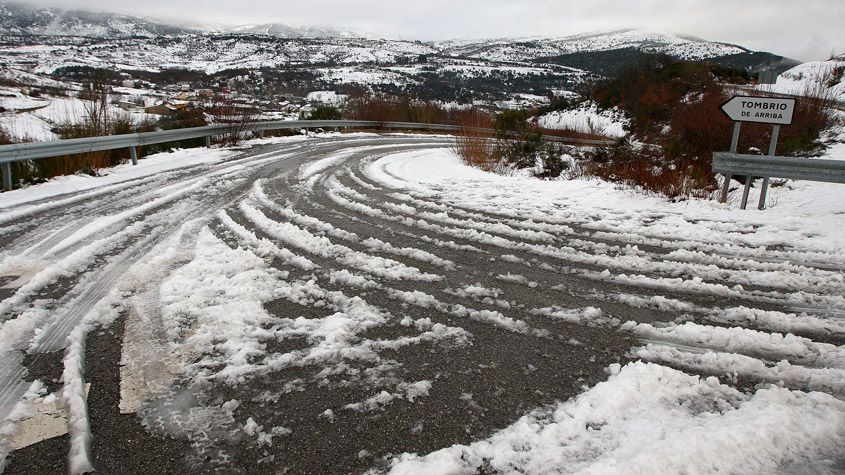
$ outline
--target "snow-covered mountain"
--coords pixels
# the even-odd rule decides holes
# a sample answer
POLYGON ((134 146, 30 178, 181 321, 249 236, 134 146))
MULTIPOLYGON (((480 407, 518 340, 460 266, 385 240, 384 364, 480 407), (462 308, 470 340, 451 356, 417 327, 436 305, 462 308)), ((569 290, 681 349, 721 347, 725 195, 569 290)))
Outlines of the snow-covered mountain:
MULTIPOLYGON (((188 27, 171 25, 143 18, 109 13, 33 7, 25 4, 0 1, 0 35, 29 36, 62 36, 117 39, 128 38, 149 38, 170 35, 215 35, 236 34, 288 39, 321 38, 373 38, 361 32, 346 29, 323 27, 293 26, 281 23, 270 23, 229 26, 224 25, 188 27)), ((446 56, 507 62, 530 62, 573 54, 622 50, 632 50, 653 54, 666 54, 680 59, 697 60, 748 53, 747 49, 740 46, 715 42, 655 30, 629 29, 552 38, 534 38, 464 41, 443 41, 426 43, 426 47, 446 56)), ((403 50, 407 41, 392 41, 403 50)), ((256 39, 257 44, 266 43, 265 39, 256 39)), ((373 49, 383 47, 383 41, 373 49)))
POLYGON ((263 35, 281 38, 349 38, 367 36, 361 32, 327 27, 295 26, 280 23, 250 24, 244 25, 222 25, 190 27, 178 26, 138 17, 111 13, 36 7, 14 2, 0 2, 0 35, 31 36, 70 36, 96 38, 106 38, 153 37, 165 35, 237 33, 263 35))
POLYGON ((73 36, 107 38, 142 37, 153 37, 163 35, 180 34, 188 32, 186 29, 141 18, 110 13, 35 7, 24 4, 2 2, 0 6, 0 35, 49 36, 73 36))
POLYGON ((242 33, 255 34, 283 38, 358 38, 368 36, 362 32, 326 27, 308 27, 296 26, 280 23, 265 23, 267 24, 243 25, 224 28, 219 32, 242 33))
MULTIPOLYGON (((13 86, 73 90, 95 73, 116 85, 128 84, 160 89, 169 87, 223 91, 233 90, 269 100, 281 96, 304 97, 310 92, 327 90, 349 95, 364 91, 464 104, 482 102, 500 107, 523 107, 550 102, 550 97, 569 94, 585 81, 611 74, 652 54, 664 54, 679 59, 708 62, 754 71, 771 69, 781 73, 798 63, 767 53, 753 52, 739 46, 697 39, 655 30, 622 30, 554 38, 442 41, 429 42, 378 38, 352 31, 328 28, 304 28, 275 23, 235 26, 208 25, 179 27, 123 15, 33 7, 0 1, 0 78, 13 86)), ((133 89, 125 94, 141 94, 133 89)))
POLYGON ((574 53, 595 52, 624 49, 634 49, 646 53, 666 54, 680 59, 695 60, 749 52, 749 50, 738 46, 677 35, 661 31, 638 29, 629 29, 554 38, 536 38, 513 40, 448 42, 443 45, 450 54, 478 58, 486 58, 501 61, 523 61, 560 56, 574 53))
MULTIPOLYGON (((727 65, 755 69, 761 64, 775 63, 783 59, 767 53, 755 53, 737 46, 685 38, 662 32, 635 30, 549 39, 427 42, 356 37, 350 32, 309 29, 287 30, 279 24, 241 27, 235 32, 202 33, 181 31, 177 34, 155 35, 152 28, 146 26, 130 35, 124 27, 121 33, 94 38, 94 34, 86 35, 84 41, 70 36, 46 36, 10 42, 0 48, 0 61, 38 73, 49 74, 61 68, 83 66, 116 70, 138 70, 155 71, 178 68, 213 74, 223 70, 266 68, 294 65, 404 65, 438 59, 453 62, 459 60, 505 67, 553 65, 602 74, 607 72, 604 64, 622 65, 633 63, 642 55, 658 53, 689 60, 728 61, 727 65)), ((102 26, 85 31, 104 31, 109 28, 102 26)), ((780 71, 798 63, 792 62, 780 71)))

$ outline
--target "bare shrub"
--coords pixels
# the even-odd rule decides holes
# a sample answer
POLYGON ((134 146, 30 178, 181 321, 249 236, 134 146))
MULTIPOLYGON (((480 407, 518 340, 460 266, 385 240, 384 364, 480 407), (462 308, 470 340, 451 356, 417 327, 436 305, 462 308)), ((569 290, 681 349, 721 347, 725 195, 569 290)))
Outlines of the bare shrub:
MULTIPOLYGON (((587 168, 587 173, 615 182, 672 197, 683 196, 712 197, 718 183, 711 170, 713 152, 728 149, 732 134, 732 122, 719 111, 720 104, 728 99, 728 94, 714 78, 730 73, 711 66, 672 61, 664 58, 647 62, 624 72, 619 77, 595 86, 593 93, 595 101, 606 106, 621 107, 630 117, 635 138, 652 146, 637 148, 625 143, 585 154, 593 162, 587 168)), ((823 88, 830 78, 821 78, 798 102, 792 125, 781 129, 778 147, 778 155, 806 155, 818 153, 820 135, 835 123, 835 117, 829 107, 828 90, 823 88)), ((772 129, 771 125, 744 123, 738 146, 740 153, 752 148, 767 150, 772 129)))
POLYGON ((543 168, 540 172, 534 175, 538 178, 549 179, 561 177, 568 179, 572 179, 579 178, 584 176, 584 171, 582 163, 576 159, 573 147, 568 146, 557 142, 545 142, 537 156, 543 168))
POLYGON ((408 97, 393 97, 381 95, 372 95, 358 94, 347 101, 344 108, 343 115, 345 119, 380 122, 405 122, 424 123, 457 124, 463 117, 466 111, 458 110, 448 110, 433 102, 414 100, 408 97))
POLYGON ((344 115, 347 119, 354 120, 384 122, 400 122, 405 120, 407 116, 407 105, 408 101, 385 96, 379 96, 362 95, 350 98, 346 103, 344 115))
POLYGON ((494 118, 490 115, 478 112, 462 115, 458 124, 463 128, 456 137, 456 153, 469 165, 491 172, 507 175, 516 170, 539 166, 537 176, 541 178, 552 178, 558 176, 569 168, 569 163, 560 160, 566 148, 556 143, 544 143, 540 130, 528 121, 528 111, 504 111, 494 118))
POLYGON ((618 183, 628 187, 658 194, 673 198, 683 196, 707 197, 716 190, 716 184, 711 180, 712 175, 706 167, 698 166, 694 163, 678 163, 666 159, 660 147, 634 146, 629 141, 625 141, 613 147, 600 149, 589 154, 589 160, 585 161, 583 171, 585 175, 598 177, 610 182, 618 183))
MULTIPOLYGON (((110 112, 109 105, 109 88, 105 83, 94 81, 85 85, 79 96, 83 103, 84 115, 80 117, 70 117, 56 127, 53 131, 62 139, 71 139, 95 137, 111 135, 114 117, 110 112)), ((99 169, 116 165, 122 161, 128 153, 124 151, 96 151, 64 157, 54 157, 38 160, 36 166, 38 175, 45 178, 82 172, 92 175, 97 175, 99 169)))
POLYGON ((490 116, 479 113, 462 117, 459 125, 463 129, 456 135, 455 153, 468 165, 492 172, 504 172, 503 156, 494 137, 487 130, 492 129, 494 122, 490 116))
MULTIPOLYGON (((78 97, 83 101, 83 115, 79 117, 69 117, 55 127, 53 131, 62 139, 74 139, 127 134, 138 132, 140 127, 145 131, 155 130, 155 125, 149 122, 138 125, 129 112, 111 110, 109 103, 109 86, 95 76, 92 81, 86 84, 78 97)), ((124 149, 91 152, 67 156, 40 159, 32 163, 26 173, 21 169, 22 179, 33 181, 82 172, 92 175, 97 175, 100 169, 117 165, 129 159, 129 151, 124 149)))
POLYGON ((822 84, 828 89, 836 86, 844 80, 845 76, 845 66, 839 65, 828 69, 821 79, 822 84))
POLYGON ((255 107, 247 104, 238 103, 228 98, 219 95, 215 97, 213 105, 208 111, 214 118, 214 123, 227 125, 226 130, 220 137, 221 143, 228 146, 236 145, 253 132, 255 124, 261 112, 255 107))

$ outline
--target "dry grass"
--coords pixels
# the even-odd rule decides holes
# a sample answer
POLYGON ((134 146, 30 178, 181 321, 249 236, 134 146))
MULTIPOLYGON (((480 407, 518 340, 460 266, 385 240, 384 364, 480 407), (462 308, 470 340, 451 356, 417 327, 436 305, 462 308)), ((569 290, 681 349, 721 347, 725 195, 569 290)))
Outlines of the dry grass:
POLYGON ((604 162, 592 160, 584 162, 583 171, 584 176, 593 176, 628 187, 673 198, 681 196, 691 196, 703 198, 709 197, 717 188, 709 168, 693 163, 683 164, 668 163, 661 158, 659 150, 635 150, 625 145, 611 153, 613 158, 604 162))
POLYGON ((497 141, 490 132, 476 129, 492 129, 495 124, 489 115, 477 113, 465 115, 457 125, 466 128, 456 135, 455 153, 468 165, 473 166, 489 172, 503 173, 506 166, 503 153, 497 141))
MULTIPOLYGON (((150 127, 150 124, 136 124, 128 112, 115 112, 110 110, 108 102, 108 90, 105 86, 91 85, 79 95, 85 105, 82 117, 69 117, 53 129, 61 140, 133 133, 150 127)), ((101 151, 65 156, 45 158, 34 161, 25 161, 17 162, 12 166, 14 183, 34 183, 58 176, 82 173, 96 175, 100 169, 114 166, 129 159, 129 150, 117 150, 101 151)), ((0 140, 10 142, 12 138, 8 137, 0 140)))
MULTIPOLYGON (((128 113, 114 113, 109 110, 108 97, 108 91, 104 88, 93 85, 91 90, 87 91, 83 97, 85 113, 83 117, 69 118, 55 129, 60 139, 72 139, 105 136, 117 133, 131 133, 134 129, 134 122, 128 113)), ((100 169, 114 166, 128 159, 129 154, 128 150, 111 150, 92 152, 68 156, 47 158, 38 160, 32 172, 41 178, 48 179, 56 176, 73 174, 80 172, 96 175, 100 169)))
POLYGON ((402 100, 388 97, 364 95, 352 98, 345 104, 344 115, 345 119, 354 120, 384 122, 400 122, 407 121, 411 104, 407 99, 402 100))
POLYGON ((394 97, 378 95, 359 95, 349 99, 344 106, 343 119, 382 122, 406 122, 448 124, 455 125, 472 120, 471 117, 480 114, 476 109, 446 109, 434 102, 414 100, 408 97, 394 97))
POLYGON ((602 134, 598 131, 587 133, 571 129, 554 129, 538 128, 537 130, 545 136, 550 136, 582 140, 608 140, 608 136, 602 134))

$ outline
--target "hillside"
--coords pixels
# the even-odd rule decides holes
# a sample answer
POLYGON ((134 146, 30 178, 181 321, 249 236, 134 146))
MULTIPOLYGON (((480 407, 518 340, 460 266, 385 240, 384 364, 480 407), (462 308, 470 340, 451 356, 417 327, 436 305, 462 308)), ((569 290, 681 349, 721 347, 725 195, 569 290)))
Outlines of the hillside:
POLYGON ((500 61, 527 61, 576 53, 597 52, 625 49, 632 49, 651 54, 665 54, 679 59, 692 60, 699 60, 731 54, 740 54, 750 51, 737 46, 684 37, 661 31, 638 29, 628 29, 613 31, 578 35, 556 38, 544 38, 517 40, 483 41, 450 44, 446 50, 449 54, 477 58, 487 58, 500 61))
POLYGON ((845 54, 826 61, 814 61, 801 64, 784 72, 777 77, 776 84, 759 86, 764 90, 780 93, 802 95, 813 95, 835 100, 840 102, 845 101, 845 54))
POLYGON ((404 96, 454 107, 472 105, 486 109, 528 108, 546 105, 556 98, 577 93, 585 82, 607 76, 655 55, 736 67, 752 72, 763 70, 785 71, 798 63, 766 52, 754 52, 740 46, 708 41, 660 31, 631 29, 552 38, 442 41, 419 41, 376 38, 340 28, 294 27, 280 23, 232 26, 218 25, 187 28, 125 15, 35 7, 14 3, 0 3, 0 87, 7 98, 0 100, 0 126, 17 138, 49 139, 63 118, 51 108, 21 111, 19 93, 33 94, 37 103, 50 99, 59 109, 80 110, 72 100, 85 82, 95 75, 112 86, 114 106, 121 102, 147 105, 179 97, 219 96, 259 107, 273 117, 296 116, 309 102, 309 93, 322 90, 349 96, 364 93, 404 96))
MULTIPOLYGON (((475 94, 487 99, 505 100, 507 94, 519 93, 545 97, 563 90, 572 90, 586 78, 611 74, 650 55, 661 54, 680 59, 714 62, 753 71, 774 69, 780 72, 798 64, 767 53, 751 52, 736 46, 690 39, 659 32, 635 30, 554 39, 426 42, 356 37, 302 37, 303 32, 270 25, 243 27, 239 33, 180 32, 169 35, 153 35, 154 28, 139 22, 131 23, 140 29, 104 37, 57 35, 54 27, 37 27, 29 30, 49 32, 5 37, 0 47, 0 57, 6 77, 18 71, 45 77, 64 77, 67 71, 82 68, 93 68, 135 79, 161 80, 152 76, 168 71, 183 70, 209 76, 255 75, 260 70, 297 77, 299 83, 310 82, 305 88, 350 86, 390 93, 409 92, 420 97, 461 102, 475 94), (280 37, 267 32, 290 36, 280 37)), ((84 31, 118 31, 110 20, 84 31)), ((4 24, 23 24, 23 20, 12 21, 7 17, 4 24)))
POLYGON ((255 34, 284 38, 308 38, 333 37, 344 38, 364 36, 360 33, 341 29, 322 27, 301 27, 278 23, 272 23, 248 25, 200 27, 189 28, 133 16, 101 12, 38 7, 14 2, 0 2, 0 35, 31 36, 70 36, 92 38, 125 38, 138 37, 149 38, 165 35, 176 35, 194 33, 232 33, 255 34))
MULTIPOLYGON (((590 72, 605 73, 613 71, 605 65, 609 60, 617 65, 630 64, 643 55, 663 54, 678 59, 697 61, 713 61, 754 70, 765 69, 777 62, 767 57, 750 60, 756 53, 739 46, 710 41, 654 30, 632 29, 550 38, 420 42, 372 38, 363 33, 339 28, 299 27, 281 23, 187 28, 136 17, 98 12, 40 8, 18 3, 0 2, 0 35, 6 36, 0 58, 11 61, 11 68, 23 63, 32 71, 44 74, 69 66, 101 67, 116 70, 146 70, 181 68, 213 74, 217 71, 298 64, 320 65, 377 64, 405 64, 418 62, 420 56, 463 59, 487 64, 522 63, 563 65, 590 72)), ((796 65, 788 62, 780 71, 796 65)))
POLYGON ((2 2, 0 6, 0 34, 5 35, 41 36, 39 35, 92 37, 105 38, 141 37, 151 38, 156 36, 178 34, 188 32, 184 28, 168 25, 137 17, 109 13, 51 8, 40 8, 18 3, 2 2))
POLYGON ((280 23, 264 23, 266 24, 242 25, 222 29, 221 32, 240 33, 263 35, 282 38, 347 38, 366 37, 364 33, 356 31, 325 27, 306 27, 296 26, 280 23))

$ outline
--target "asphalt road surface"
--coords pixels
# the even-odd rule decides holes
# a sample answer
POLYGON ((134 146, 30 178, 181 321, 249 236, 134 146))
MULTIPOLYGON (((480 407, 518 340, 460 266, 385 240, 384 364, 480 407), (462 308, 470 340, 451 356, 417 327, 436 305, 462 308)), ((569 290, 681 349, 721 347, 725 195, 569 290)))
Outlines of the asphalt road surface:
MULTIPOLYGON (((682 240, 634 241, 628 233, 600 232, 581 221, 544 223, 440 201, 437 196, 412 196, 371 178, 365 170, 376 158, 403 151, 452 147, 450 139, 433 137, 361 136, 254 147, 225 162, 195 166, 47 200, 19 219, 3 224, 0 245, 16 261, 0 279, 3 358, 0 368, 0 414, 4 419, 39 379, 41 396, 54 393, 70 402, 46 417, 70 429, 9 452, 5 473, 60 473, 92 466, 99 473, 353 473, 388 469, 391 458, 403 453, 423 454, 486 437, 534 409, 572 398, 605 379, 607 366, 632 360, 631 348, 648 343, 690 351, 704 351, 668 338, 621 330, 615 316, 655 326, 678 319, 685 311, 676 305, 636 305, 658 296, 698 308, 750 308, 793 312, 795 303, 775 296, 772 285, 751 285, 719 295, 696 288, 660 286, 661 279, 695 275, 695 268, 666 267, 682 240), (601 277, 608 265, 582 256, 617 256, 629 252, 657 263, 641 273, 656 280, 651 284, 601 277), (547 249, 574 248, 578 253, 557 255, 547 249)), ((724 274, 726 286, 735 273, 772 264, 779 256, 757 255, 750 249, 741 264, 726 257, 708 265, 724 274)), ((841 334, 810 334, 815 341, 842 345, 841 334)), ((837 272, 822 262, 804 262, 809 273, 837 272)), ((723 381, 743 389, 759 382, 722 377, 723 381)))

